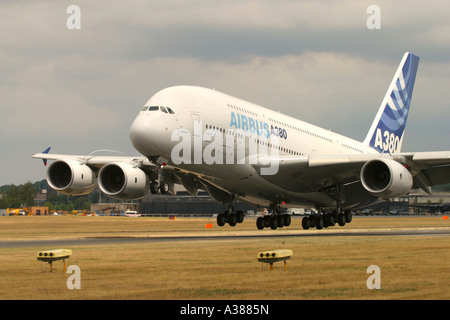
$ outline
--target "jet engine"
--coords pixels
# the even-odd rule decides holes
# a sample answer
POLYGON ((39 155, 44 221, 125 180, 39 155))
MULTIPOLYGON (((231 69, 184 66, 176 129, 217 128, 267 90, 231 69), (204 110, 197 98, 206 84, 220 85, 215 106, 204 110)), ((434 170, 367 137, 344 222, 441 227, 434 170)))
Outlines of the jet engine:
POLYGON ((101 168, 98 177, 100 189, 107 195, 113 198, 121 200, 134 200, 142 198, 149 192, 150 185, 150 181, 145 172, 138 168, 137 168, 130 164, 119 162, 107 164, 101 168))
POLYGON ((361 182, 365 189, 371 194, 381 198, 392 198, 405 195, 410 192, 413 185, 413 178, 409 171, 401 164, 393 160, 387 159, 378 159, 369 161, 364 165, 361 171, 361 182))
POLYGON ((95 188, 97 180, 94 172, 86 165, 74 160, 57 160, 50 165, 47 171, 47 180, 50 187, 56 191, 66 195, 73 195, 75 196, 88 194, 95 188))

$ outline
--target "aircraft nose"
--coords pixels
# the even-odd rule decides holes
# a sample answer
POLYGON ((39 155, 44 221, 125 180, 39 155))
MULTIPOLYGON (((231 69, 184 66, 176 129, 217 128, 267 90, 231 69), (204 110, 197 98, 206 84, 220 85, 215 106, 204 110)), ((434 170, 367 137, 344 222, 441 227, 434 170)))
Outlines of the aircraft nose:
POLYGON ((150 139, 152 135, 152 130, 151 126, 150 121, 147 117, 142 117, 144 116, 140 115, 135 118, 131 126, 129 134, 131 142, 136 150, 140 152, 141 154, 145 155, 149 155, 152 145, 150 139))

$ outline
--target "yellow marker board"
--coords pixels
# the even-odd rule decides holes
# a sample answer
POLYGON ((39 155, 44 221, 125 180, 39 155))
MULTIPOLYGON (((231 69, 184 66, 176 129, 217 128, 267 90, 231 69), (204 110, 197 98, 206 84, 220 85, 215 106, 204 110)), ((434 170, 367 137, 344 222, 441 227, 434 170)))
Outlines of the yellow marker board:
POLYGON ((270 270, 273 270, 273 263, 276 262, 280 261, 284 261, 285 265, 284 268, 286 271, 286 260, 290 259, 293 254, 292 250, 285 249, 287 250, 279 250, 265 251, 258 253, 257 257, 259 262, 268 263, 270 264, 270 270))
POLYGON ((61 260, 69 258, 72 253, 72 250, 68 249, 53 249, 55 250, 51 250, 39 251, 37 254, 37 259, 41 261, 48 261, 48 262, 52 261, 61 260))

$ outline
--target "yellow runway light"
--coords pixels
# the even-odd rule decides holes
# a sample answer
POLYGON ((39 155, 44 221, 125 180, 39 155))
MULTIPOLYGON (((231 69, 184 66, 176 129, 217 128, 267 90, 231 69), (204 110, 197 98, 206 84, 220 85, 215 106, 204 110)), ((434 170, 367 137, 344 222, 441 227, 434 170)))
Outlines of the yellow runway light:
POLYGON ((270 264, 270 270, 273 270, 273 263, 276 262, 280 261, 284 261, 284 268, 286 271, 287 267, 286 260, 290 259, 293 254, 293 250, 284 249, 280 250, 266 251, 258 253, 258 257, 257 257, 259 262, 268 263, 270 264))
POLYGON ((64 266, 64 273, 66 270, 66 264, 65 260, 69 258, 72 254, 72 250, 68 249, 56 249, 52 250, 48 250, 40 251, 37 254, 37 260, 41 261, 48 262, 50 266, 50 273, 53 269, 52 268, 52 262, 55 261, 59 260, 63 260, 64 266))

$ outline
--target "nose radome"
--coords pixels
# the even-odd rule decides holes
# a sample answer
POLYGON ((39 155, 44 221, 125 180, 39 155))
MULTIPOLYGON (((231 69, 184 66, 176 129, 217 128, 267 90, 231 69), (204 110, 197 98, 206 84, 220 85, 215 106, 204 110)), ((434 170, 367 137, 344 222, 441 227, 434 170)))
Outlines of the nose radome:
POLYGON ((151 147, 150 136, 151 138, 152 132, 150 122, 148 118, 141 116, 137 116, 133 122, 130 128, 129 134, 131 142, 136 150, 140 152, 141 154, 146 155, 151 147))

